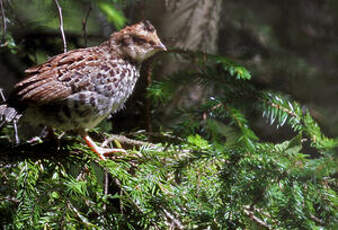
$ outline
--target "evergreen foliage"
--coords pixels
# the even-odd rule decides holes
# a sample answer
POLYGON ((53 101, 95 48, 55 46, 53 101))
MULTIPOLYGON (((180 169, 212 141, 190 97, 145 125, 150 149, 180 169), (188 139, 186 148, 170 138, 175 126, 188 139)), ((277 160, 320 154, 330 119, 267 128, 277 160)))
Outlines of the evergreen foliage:
MULTIPOLYGON (((296 228, 311 229, 322 228, 333 229, 337 223, 336 168, 337 161, 335 153, 338 141, 324 136, 308 111, 304 111, 298 103, 294 102, 291 98, 275 92, 255 89, 246 79, 249 74, 243 67, 224 65, 221 57, 211 57, 208 64, 200 62, 198 71, 189 73, 183 72, 185 79, 197 79, 207 85, 216 84, 219 89, 224 89, 223 95, 211 97, 199 108, 180 112, 183 117, 182 122, 158 135, 169 135, 173 138, 157 144, 129 150, 127 156, 118 155, 106 162, 98 161, 97 157, 78 140, 71 137, 69 143, 61 145, 61 150, 55 151, 54 156, 46 155, 39 158, 33 158, 30 150, 18 153, 13 148, 10 154, 19 154, 15 163, 2 160, 1 175, 1 196, 0 200, 1 222, 5 229, 23 229, 36 228, 53 229, 57 228, 76 229, 82 228, 95 229, 165 229, 171 226, 178 229, 195 229, 208 228, 217 229, 252 228, 291 229, 296 228), (246 114, 253 107, 260 112, 270 123, 278 126, 289 125, 294 131, 294 137, 281 143, 268 143, 261 140, 250 127, 246 114), (304 151, 304 142, 309 142, 318 154, 313 156, 304 151), (252 95, 251 105, 247 102, 252 95), (59 158, 60 151, 65 153, 59 158), (104 181, 109 183, 107 189, 104 181), (234 72, 230 69, 241 69, 234 72)), ((164 82, 157 82, 149 88, 149 95, 156 102, 164 106, 171 93, 168 86, 176 79, 174 75, 164 82)), ((133 137, 148 141, 147 134, 141 132, 133 137)), ((185 82, 181 79, 180 84, 185 82)))
MULTIPOLYGON (((307 109, 283 93, 255 86, 250 80, 252 76, 244 67, 224 57, 183 50, 171 50, 168 55, 178 57, 177 62, 189 63, 193 67, 167 76, 166 80, 154 81, 147 91, 148 98, 152 101, 153 133, 142 131, 124 134, 130 138, 149 143, 141 146, 132 142, 127 155, 114 155, 110 160, 102 161, 84 145, 80 139, 71 135, 64 136, 59 143, 46 142, 15 147, 8 147, 11 133, 10 125, 1 131, 0 172, 0 224, 3 229, 338 229, 337 160, 338 139, 326 137, 307 109), (187 109, 178 108, 173 116, 180 118, 167 124, 160 119, 166 105, 173 99, 178 86, 188 84, 193 81, 212 89, 201 105, 187 109), (250 117, 257 114, 265 118, 268 125, 279 127, 288 126, 292 129, 293 137, 278 143, 267 142, 254 131, 250 117)), ((110 10, 101 9, 104 13, 111 14, 112 20, 123 25, 124 19, 110 10)), ((93 132, 100 139, 108 139, 111 135, 98 128, 93 132)), ((115 140, 114 145, 124 145, 115 140)), ((155 62, 163 57, 155 57, 155 62)))

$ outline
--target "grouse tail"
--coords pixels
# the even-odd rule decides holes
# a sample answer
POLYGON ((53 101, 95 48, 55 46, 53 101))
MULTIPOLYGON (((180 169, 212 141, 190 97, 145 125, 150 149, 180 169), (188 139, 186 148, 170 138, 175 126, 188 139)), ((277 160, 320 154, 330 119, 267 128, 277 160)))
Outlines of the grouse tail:
POLYGON ((17 129, 17 124, 22 115, 21 113, 20 113, 14 108, 7 105, 6 102, 5 98, 2 92, 2 90, 0 87, 0 97, 2 98, 3 104, 0 104, 0 130, 5 124, 9 123, 13 123, 13 125, 15 133, 15 139, 17 144, 19 144, 19 139, 17 129))

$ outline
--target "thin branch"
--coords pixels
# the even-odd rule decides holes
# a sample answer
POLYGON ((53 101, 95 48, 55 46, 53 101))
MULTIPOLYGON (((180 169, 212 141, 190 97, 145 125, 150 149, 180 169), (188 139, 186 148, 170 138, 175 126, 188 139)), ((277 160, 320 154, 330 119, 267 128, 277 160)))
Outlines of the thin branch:
POLYGON ((19 145, 20 143, 19 135, 18 134, 17 123, 18 119, 15 118, 13 121, 14 134, 16 143, 16 145, 19 145))
POLYGON ((167 219, 170 219, 172 222, 173 227, 175 227, 172 229, 184 229, 184 227, 180 220, 172 214, 167 210, 164 208, 162 208, 162 210, 164 213, 167 219))
POLYGON ((80 173, 79 174, 76 179, 77 181, 82 180, 86 179, 85 178, 85 175, 89 173, 89 170, 87 166, 85 165, 82 169, 80 173))
POLYGON ((0 0, 0 4, 2 19, 3 34, 2 37, 4 38, 2 38, 5 43, 6 37, 6 35, 7 27, 5 13, 4 7, 3 0, 0 0))
MULTIPOLYGON (((6 99, 4 95, 3 90, 4 89, 0 88, 0 97, 2 101, 2 102, 6 102, 6 99)), ((0 1, 1 1, 2 0, 0 0, 0 1)))
POLYGON ((266 229, 271 229, 271 227, 266 223, 262 220, 256 216, 255 217, 254 212, 248 209, 244 208, 244 213, 253 221, 259 225, 265 228, 266 229))
POLYGON ((16 204, 20 203, 20 201, 14 197, 7 196, 5 197, 0 197, 0 201, 5 201, 3 200, 10 201, 16 204))
POLYGON ((273 107, 277 109, 281 110, 286 113, 293 117, 297 117, 297 114, 290 110, 282 106, 269 101, 266 103, 268 103, 273 107))
MULTIPOLYGON (((157 143, 161 142, 178 143, 185 142, 185 139, 175 135, 173 135, 169 133, 162 133, 152 132, 148 132, 144 130, 140 130, 140 131, 129 133, 128 132, 128 136, 137 136, 141 134, 145 135, 151 140, 157 143)), ((152 144, 151 142, 150 144, 152 144)), ((154 143, 153 145, 155 145, 154 143)))
MULTIPOLYGON (((114 180, 115 183, 120 189, 119 193, 120 197, 122 197, 124 193, 124 189, 123 191, 121 183, 116 177, 114 180)), ((122 199, 121 198, 119 204, 120 208, 120 213, 123 214, 124 214, 124 207, 122 199)))
MULTIPOLYGON (((108 190, 109 186, 108 188, 109 183, 109 179, 107 170, 104 170, 104 195, 107 196, 108 194, 108 190)), ((104 211, 106 211, 106 203, 104 203, 103 208, 104 211)))
POLYGON ((91 223, 87 221, 89 220, 85 219, 87 218, 85 217, 74 207, 70 201, 67 201, 67 204, 68 208, 72 210, 77 216, 87 227, 91 225, 91 223))
POLYGON ((87 12, 86 16, 83 18, 82 22, 82 26, 83 36, 85 44, 85 46, 86 48, 88 44, 87 43, 88 39, 87 41, 87 23, 89 15, 92 9, 91 5, 90 5, 87 12))
POLYGON ((54 0, 55 3, 57 8, 58 8, 59 19, 60 25, 60 29, 62 37, 64 49, 65 54, 67 51, 67 46, 66 39, 63 27, 63 20, 62 13, 62 9, 58 1, 59 0, 54 0))
POLYGON ((310 213, 310 218, 318 224, 324 226, 325 224, 326 223, 317 217, 311 214, 310 213))
POLYGON ((154 145, 153 143, 145 142, 131 139, 121 135, 112 135, 111 137, 106 140, 102 143, 101 147, 105 147, 106 146, 111 142, 115 140, 121 143, 121 144, 125 144, 133 146, 137 146, 139 147, 145 145, 154 145))

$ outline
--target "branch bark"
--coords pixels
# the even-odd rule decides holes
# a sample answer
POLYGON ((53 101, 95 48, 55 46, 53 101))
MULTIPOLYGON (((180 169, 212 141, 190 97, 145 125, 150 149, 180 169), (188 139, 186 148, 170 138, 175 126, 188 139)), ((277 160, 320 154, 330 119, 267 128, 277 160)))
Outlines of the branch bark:
POLYGON ((101 147, 105 147, 111 142, 115 140, 121 143, 121 144, 125 144, 133 146, 135 146, 139 147, 145 145, 154 145, 154 144, 147 142, 140 141, 131 139, 126 137, 127 136, 117 135, 111 135, 111 137, 103 142, 101 146, 101 147))
POLYGON ((271 227, 266 223, 262 220, 256 216, 255 217, 254 212, 248 209, 244 208, 244 210, 243 210, 246 215, 253 221, 262 227, 264 227, 266 229, 271 229, 271 227))

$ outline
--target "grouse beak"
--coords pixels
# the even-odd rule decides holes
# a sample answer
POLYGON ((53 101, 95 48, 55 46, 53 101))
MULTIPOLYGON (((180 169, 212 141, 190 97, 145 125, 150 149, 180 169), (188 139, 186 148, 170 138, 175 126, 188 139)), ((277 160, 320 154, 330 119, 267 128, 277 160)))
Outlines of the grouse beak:
POLYGON ((163 51, 167 51, 167 49, 163 43, 159 42, 159 44, 155 45, 154 48, 155 49, 163 51))

